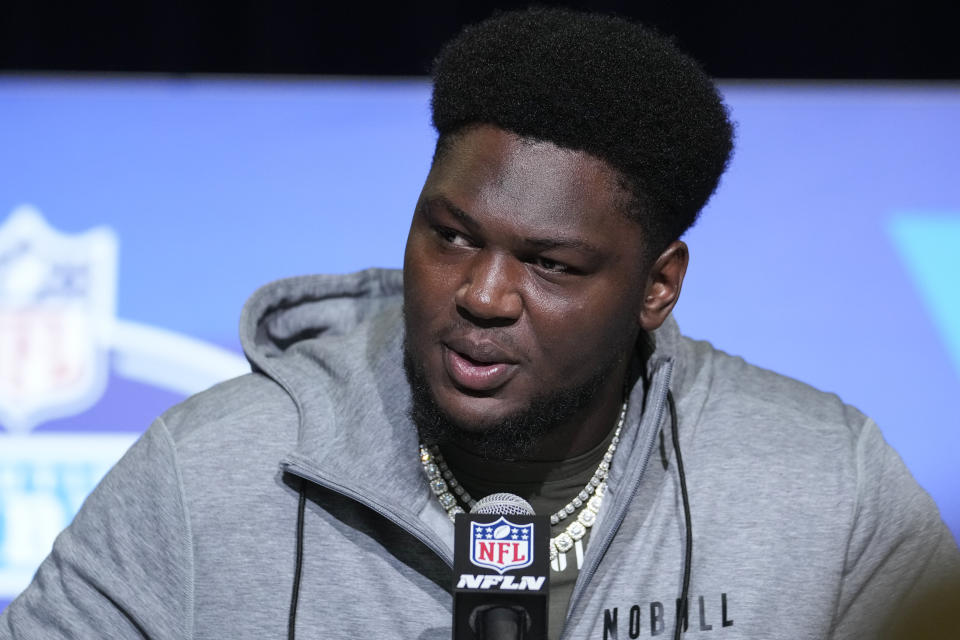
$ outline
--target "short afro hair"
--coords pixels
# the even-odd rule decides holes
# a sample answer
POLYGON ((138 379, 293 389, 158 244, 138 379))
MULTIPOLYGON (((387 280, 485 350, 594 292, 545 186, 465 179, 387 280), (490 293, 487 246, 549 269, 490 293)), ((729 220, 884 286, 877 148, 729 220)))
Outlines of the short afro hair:
POLYGON ((671 242, 679 238, 693 223, 716 188, 733 148, 733 127, 716 87, 695 61, 677 49, 668 39, 645 27, 618 17, 559 9, 537 8, 498 14, 463 31, 443 47, 433 66, 432 121, 439 134, 435 161, 458 133, 477 124, 491 124, 521 136, 592 154, 618 171, 631 200, 626 213, 640 224, 648 237, 644 253, 652 259, 671 242))

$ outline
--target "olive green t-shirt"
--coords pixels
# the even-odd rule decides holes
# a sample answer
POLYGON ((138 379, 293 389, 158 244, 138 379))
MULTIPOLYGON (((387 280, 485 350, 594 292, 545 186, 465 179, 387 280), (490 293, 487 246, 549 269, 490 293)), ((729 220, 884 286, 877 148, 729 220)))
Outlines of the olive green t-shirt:
MULTIPOLYGON (((475 500, 493 493, 504 492, 512 493, 528 500, 538 515, 551 515, 567 505, 584 487, 593 475, 609 446, 614 434, 612 429, 606 438, 588 452, 569 459, 557 461, 509 462, 487 460, 451 444, 442 446, 442 453, 455 477, 475 500)), ((590 528, 587 532, 567 553, 560 553, 552 563, 550 579, 548 637, 552 640, 560 637, 575 582, 581 567, 590 535, 590 528)), ((559 535, 579 515, 579 509, 570 516, 551 527, 551 538, 559 535)))

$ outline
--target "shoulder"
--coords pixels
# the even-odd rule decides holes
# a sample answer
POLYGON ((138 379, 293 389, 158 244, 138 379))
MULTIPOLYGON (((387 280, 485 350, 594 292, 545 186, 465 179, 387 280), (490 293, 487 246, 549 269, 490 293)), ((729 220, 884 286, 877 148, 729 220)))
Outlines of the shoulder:
POLYGON ((742 437, 753 437, 755 442, 771 441, 781 448, 791 445, 802 446, 816 445, 819 450, 832 446, 845 448, 847 454, 854 453, 857 441, 866 429, 877 428, 861 411, 841 400, 836 394, 820 390, 804 382, 746 362, 743 358, 725 353, 707 342, 683 338, 679 341, 677 354, 685 399, 698 421, 708 420, 712 430, 734 430, 742 437))
POLYGON ((278 383, 259 373, 251 373, 219 384, 193 396, 166 411, 159 419, 169 436, 178 456, 184 463, 194 459, 227 458, 238 455, 243 457, 270 452, 274 464, 295 444, 299 419, 299 410, 294 400, 278 383))
POLYGON ((872 420, 831 393, 824 392, 802 382, 752 364, 711 347, 708 343, 684 339, 678 345, 676 360, 684 392, 677 394, 679 431, 692 492, 709 497, 718 507, 717 517, 733 527, 729 534, 750 528, 760 530, 770 548, 780 548, 782 529, 787 522, 812 556, 826 560, 825 572, 840 570, 849 531, 863 498, 865 468, 896 454, 889 449, 872 420), (877 444, 877 450, 867 451, 864 440, 877 444))

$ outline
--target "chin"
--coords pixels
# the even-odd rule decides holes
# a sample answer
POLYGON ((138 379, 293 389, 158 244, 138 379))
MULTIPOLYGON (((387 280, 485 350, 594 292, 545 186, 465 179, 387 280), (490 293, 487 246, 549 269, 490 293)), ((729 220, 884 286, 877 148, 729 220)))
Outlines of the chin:
POLYGON ((449 421, 461 430, 478 434, 498 428, 502 423, 511 421, 528 413, 530 406, 524 406, 491 396, 478 397, 453 391, 454 396, 444 400, 443 396, 437 400, 437 408, 444 413, 449 421))

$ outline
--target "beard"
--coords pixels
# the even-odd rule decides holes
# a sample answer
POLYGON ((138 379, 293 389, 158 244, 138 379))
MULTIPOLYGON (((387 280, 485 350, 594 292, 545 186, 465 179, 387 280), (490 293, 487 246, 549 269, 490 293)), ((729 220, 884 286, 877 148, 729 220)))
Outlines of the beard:
POLYGON ((429 387, 423 365, 415 360, 405 340, 403 362, 412 397, 410 416, 418 431, 421 443, 428 446, 452 442, 486 459, 495 460, 513 460, 526 458, 554 428, 571 420, 597 397, 597 393, 612 373, 623 356, 618 354, 600 367, 583 382, 573 386, 555 389, 533 396, 527 406, 497 421, 464 424, 446 412, 436 401, 429 387))

